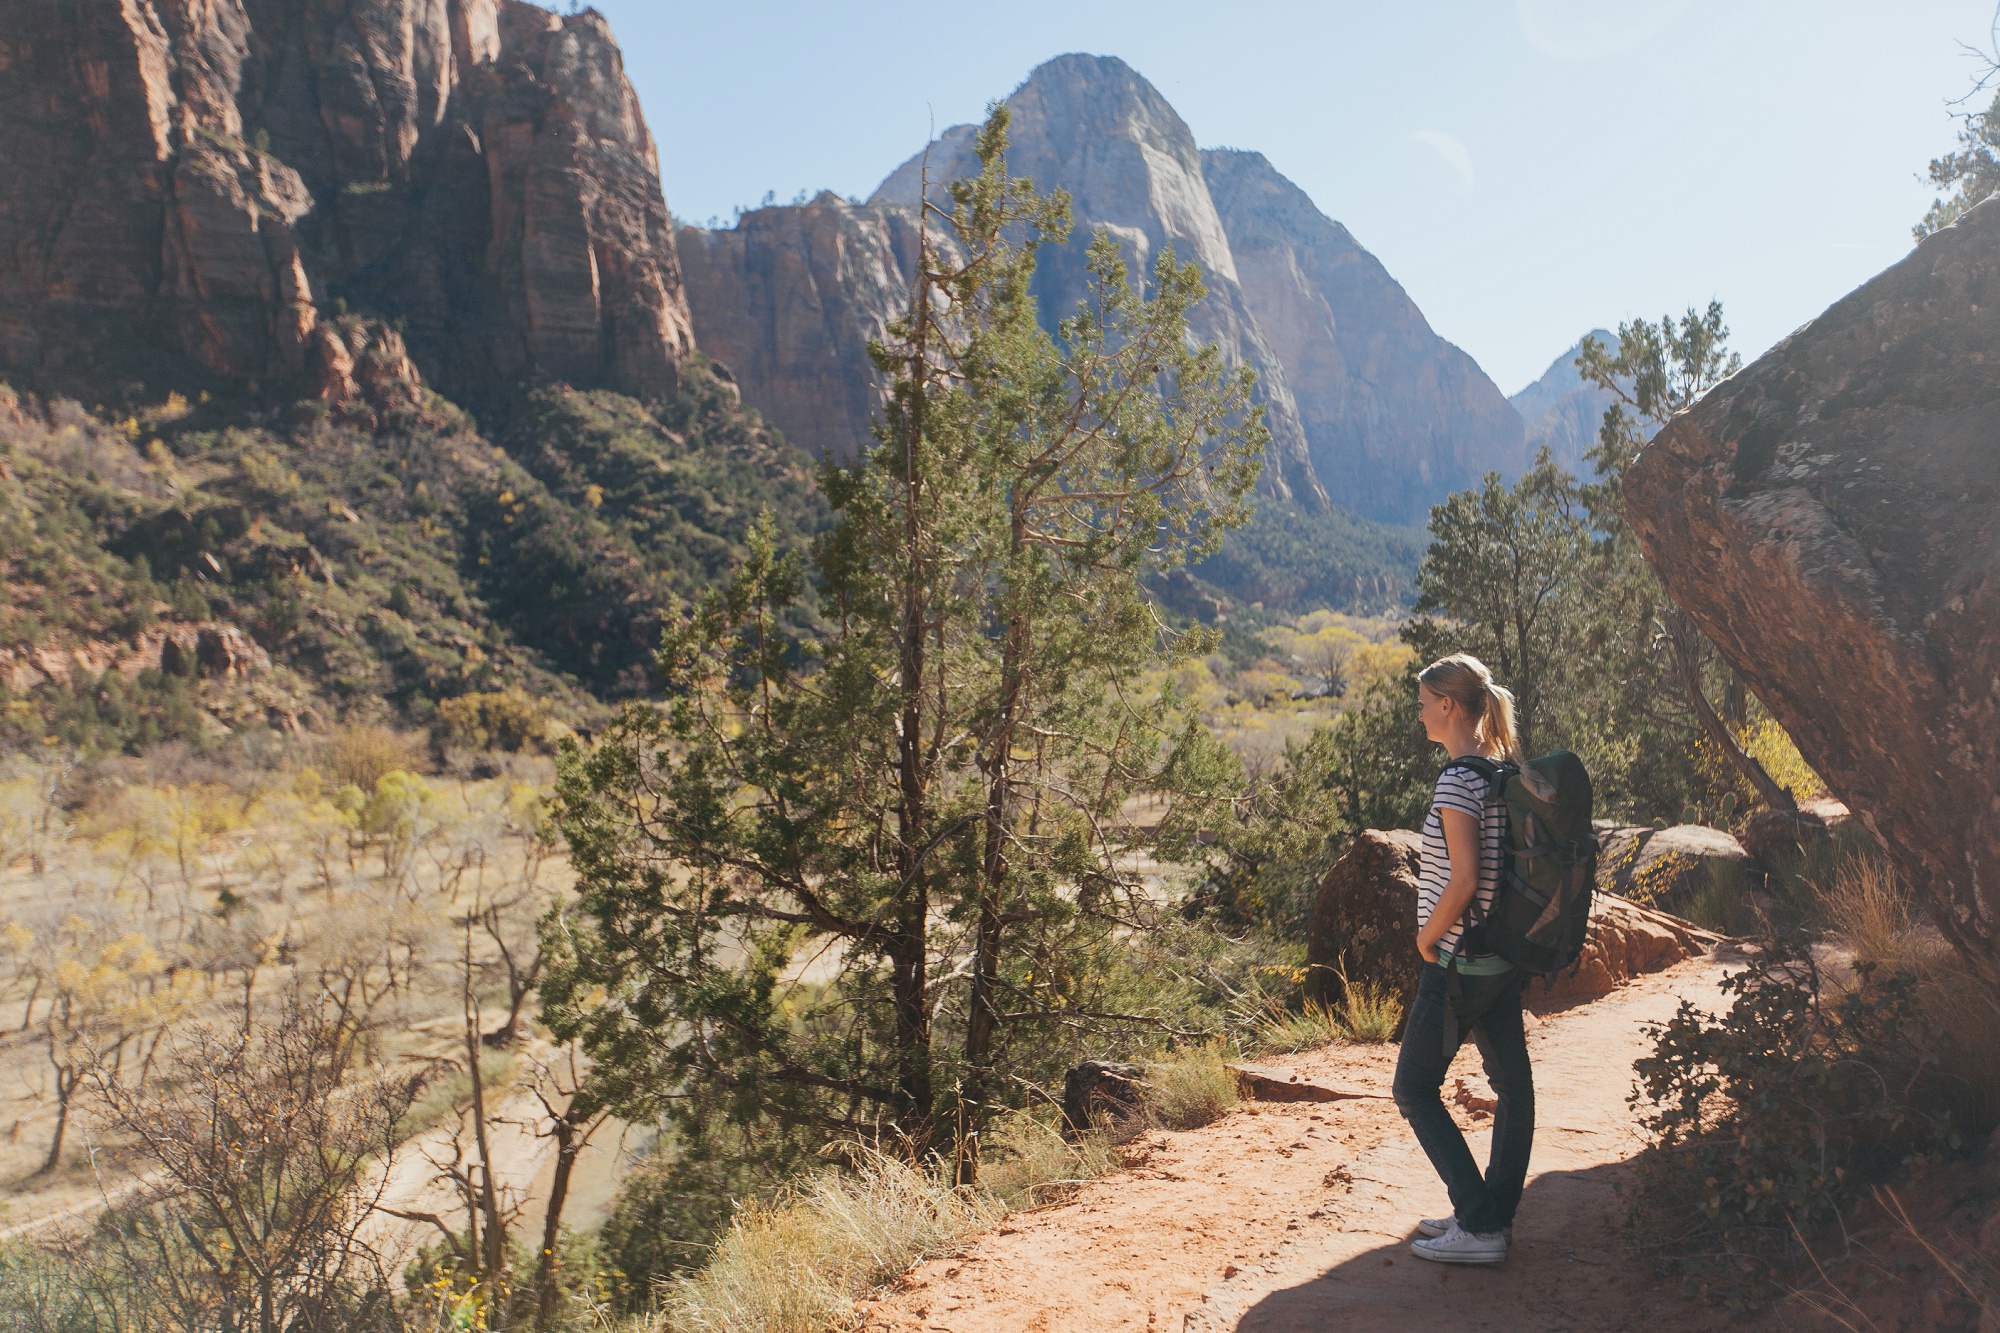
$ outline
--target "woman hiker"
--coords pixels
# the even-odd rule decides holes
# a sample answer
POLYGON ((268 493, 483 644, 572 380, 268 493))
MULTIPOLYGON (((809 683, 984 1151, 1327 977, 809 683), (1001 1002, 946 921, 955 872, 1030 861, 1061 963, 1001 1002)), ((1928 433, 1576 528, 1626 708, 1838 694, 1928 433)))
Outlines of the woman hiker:
POLYGON ((1427 739, 1444 747, 1450 760, 1439 775, 1422 834, 1417 943, 1423 962, 1418 991, 1407 1020, 1393 1086, 1394 1099, 1448 1190, 1453 1215, 1420 1221, 1412 1250, 1420 1258, 1442 1263, 1499 1264, 1505 1260, 1529 1162, 1534 1126, 1534 1097, 1522 1017, 1522 977, 1505 959, 1460 949, 1465 929, 1490 907, 1498 884, 1507 814, 1498 801, 1489 807, 1487 777, 1460 761, 1472 755, 1496 762, 1521 763, 1511 693, 1494 683, 1487 666, 1467 654, 1455 654, 1431 664, 1417 676, 1421 717, 1427 739), (1439 1094, 1449 1065, 1464 1034, 1474 1039, 1496 1096, 1490 1160, 1483 1176, 1439 1094))

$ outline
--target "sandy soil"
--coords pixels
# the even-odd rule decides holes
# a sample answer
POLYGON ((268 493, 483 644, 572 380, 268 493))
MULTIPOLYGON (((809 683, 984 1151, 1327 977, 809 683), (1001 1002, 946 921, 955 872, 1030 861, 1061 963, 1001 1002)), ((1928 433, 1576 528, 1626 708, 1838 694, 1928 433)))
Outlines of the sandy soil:
MULTIPOLYGON (((1377 1097, 1329 1103, 1248 1103, 1206 1130, 1149 1135, 1130 1168, 1092 1182, 1063 1205, 1012 1216, 998 1229, 950 1256, 925 1263, 864 1315, 867 1330, 941 1330, 945 1333, 1074 1333, 1155 1329, 1189 1333, 1404 1330, 1446 1317, 1453 1328, 1504 1330, 1709 1330, 1727 1319, 1713 1308, 1691 1306, 1623 1255, 1621 1182, 1639 1142, 1626 1101, 1646 1024, 1669 1017, 1683 996, 1715 1009, 1723 965, 1713 958, 1693 960, 1537 1022, 1529 1034, 1539 1097, 1535 1159, 1508 1263, 1499 1269, 1448 1268, 1424 1263, 1407 1252, 1417 1218, 1450 1210, 1443 1188, 1387 1096, 1395 1055, 1389 1048, 1328 1048, 1282 1062, 1304 1076, 1373 1091, 1377 1097)), ((1451 1073, 1464 1079, 1469 1105, 1491 1095, 1469 1045, 1451 1073)), ((1491 1117, 1463 1106, 1457 1111, 1483 1161, 1491 1117)))

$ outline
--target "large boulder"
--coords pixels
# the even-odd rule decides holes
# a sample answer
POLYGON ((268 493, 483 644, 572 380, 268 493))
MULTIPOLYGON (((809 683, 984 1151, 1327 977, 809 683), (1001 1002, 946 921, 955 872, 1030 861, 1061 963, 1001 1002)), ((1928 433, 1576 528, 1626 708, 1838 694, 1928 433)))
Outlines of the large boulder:
POLYGON ((1947 935, 1995 984, 2000 984, 2000 617, 2000 438, 1994 429, 1994 403, 2000 400, 2000 201, 1988 201, 1920 243, 1909 256, 1839 302, 1675 419, 1641 453, 1624 480, 1629 515, 1648 559, 1670 592, 1783 725, 1836 796, 1881 840, 1947 935))
POLYGON ((1344 994, 1344 981, 1379 985, 1404 996, 1413 995, 1421 961, 1415 949, 1417 884, 1420 865, 1421 835, 1407 830, 1365 830, 1323 877, 1309 929, 1305 988, 1309 999, 1333 1004, 1344 994))
POLYGON ((1104 1123, 1128 1120, 1138 1114, 1143 1106, 1146 1087, 1146 1071, 1143 1066, 1103 1061, 1085 1061, 1070 1069, 1065 1076, 1062 1107, 1065 1131, 1072 1136, 1081 1136, 1104 1123))
POLYGON ((1701 825, 1682 825, 1659 829, 1643 826, 1614 826, 1599 829, 1600 849, 1597 884, 1598 890, 1669 910, 1684 910, 1694 899, 1710 893, 1739 899, 1764 888, 1765 870, 1731 833, 1701 825))
MULTIPOLYGON (((1415 832, 1367 830, 1323 878, 1309 933, 1306 987, 1309 1000, 1338 1004, 1345 984, 1374 984, 1408 999, 1413 996, 1422 964, 1415 947, 1416 899, 1421 839, 1415 832)), ((1661 970, 1710 949, 1721 938, 1665 912, 1632 902, 1605 889, 1607 876, 1601 872, 1586 947, 1575 968, 1532 992, 1535 997, 1574 998, 1603 994, 1625 980, 1661 970)), ((1669 845, 1684 849, 1690 843, 1676 838, 1669 845)), ((1647 864, 1672 864, 1664 855, 1647 864)), ((1664 831, 1645 830, 1656 839, 1664 831)))

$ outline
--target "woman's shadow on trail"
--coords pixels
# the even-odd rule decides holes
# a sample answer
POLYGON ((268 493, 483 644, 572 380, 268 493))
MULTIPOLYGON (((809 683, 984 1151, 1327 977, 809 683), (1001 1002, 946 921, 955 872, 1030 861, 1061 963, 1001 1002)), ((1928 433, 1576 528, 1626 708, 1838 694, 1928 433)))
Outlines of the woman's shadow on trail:
POLYGON ((1391 1240, 1384 1229, 1382 1242, 1310 1279, 1261 1297, 1231 1326, 1238 1333, 1404 1333, 1426 1327, 1542 1333, 1546 1330, 1706 1330, 1718 1327, 1718 1310, 1685 1304, 1677 1290, 1653 1278, 1644 1262, 1625 1251, 1630 1164, 1619 1162, 1572 1171, 1549 1171, 1533 1179, 1523 1197, 1508 1260, 1502 1267, 1445 1266, 1418 1259, 1410 1251, 1415 1218, 1405 1236, 1391 1240))

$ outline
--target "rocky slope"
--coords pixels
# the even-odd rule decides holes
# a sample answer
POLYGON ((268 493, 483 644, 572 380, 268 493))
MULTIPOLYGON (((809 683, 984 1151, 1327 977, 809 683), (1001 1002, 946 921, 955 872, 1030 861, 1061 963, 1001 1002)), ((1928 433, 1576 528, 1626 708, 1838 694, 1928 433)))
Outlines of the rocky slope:
MULTIPOLYGON (((1615 400, 1613 394, 1584 382, 1574 365, 1583 345, 1581 340, 1556 358, 1540 378, 1508 399, 1523 421, 1527 454, 1531 458, 1546 447, 1556 463, 1582 478, 1593 473, 1583 456, 1596 445, 1604 413, 1615 400)), ((1616 335, 1599 328, 1586 335, 1615 350, 1617 343, 1616 335)))
POLYGON ((1661 580, 1773 712, 1829 786, 1886 844, 1945 932, 2000 982, 2000 674, 2000 448, 1991 426, 2000 388, 2000 300, 2000 202, 1987 202, 1921 242, 1911 255, 1843 299, 1673 421, 1638 457, 1624 483, 1631 519, 1661 580))
POLYGON ((517 0, 333 0, 304 7, 275 0, 140 0, 83 7, 0 0, 0 102, 10 108, 0 158, 0 352, 7 370, 32 374, 145 369, 156 345, 181 354, 216 377, 239 381, 318 376, 328 366, 321 311, 339 299, 404 323, 415 360, 440 389, 468 398, 528 375, 649 396, 667 391, 693 343, 652 142, 607 26, 593 10, 565 17, 517 0))
POLYGON ((0 742, 127 748, 259 723, 316 725, 353 710, 421 723, 443 698, 515 687, 577 721, 607 698, 645 689, 661 616, 725 572, 761 510, 796 544, 822 520, 804 459, 741 409, 737 389, 697 355, 652 142, 608 27, 593 10, 564 16, 515 0, 156 0, 58 6, 0 0, 0 375, 0 518, 0 742))
POLYGON ((1436 335, 1414 303, 1376 258, 1258 153, 1216 148, 1202 152, 1203 178, 1217 210, 1246 307, 1283 368, 1304 429, 1314 470, 1335 504, 1377 519, 1418 523, 1444 494, 1473 485, 1489 470, 1518 474, 1533 455, 1522 448, 1521 419, 1469 355, 1436 335))

